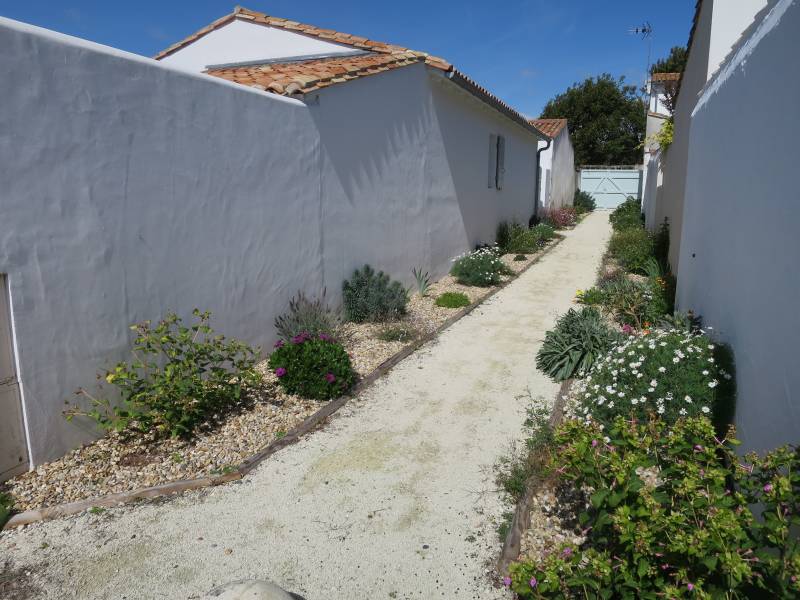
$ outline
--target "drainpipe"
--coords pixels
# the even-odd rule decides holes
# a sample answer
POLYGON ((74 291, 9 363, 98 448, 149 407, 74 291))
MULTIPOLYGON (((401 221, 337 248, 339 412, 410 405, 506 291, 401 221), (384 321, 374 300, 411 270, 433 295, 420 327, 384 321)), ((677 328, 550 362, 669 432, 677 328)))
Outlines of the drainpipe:
POLYGON ((537 150, 536 154, 535 177, 536 184, 535 187, 534 206, 533 221, 538 217, 538 209, 540 197, 540 187, 541 183, 540 170, 540 156, 542 152, 550 148, 552 143, 552 138, 548 138, 546 146, 537 150))

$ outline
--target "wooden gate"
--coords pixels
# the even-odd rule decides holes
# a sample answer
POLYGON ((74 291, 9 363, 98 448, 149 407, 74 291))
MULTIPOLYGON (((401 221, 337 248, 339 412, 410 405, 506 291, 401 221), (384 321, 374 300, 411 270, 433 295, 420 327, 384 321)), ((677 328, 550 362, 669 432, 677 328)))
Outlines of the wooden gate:
POLYGON ((598 167, 585 167, 580 170, 580 190, 587 192, 594 198, 599 208, 615 208, 629 197, 641 198, 642 172, 640 168, 598 167))
POLYGON ((29 464, 19 389, 19 384, 14 356, 7 280, 4 275, 0 275, 0 482, 5 480, 28 469, 29 464))

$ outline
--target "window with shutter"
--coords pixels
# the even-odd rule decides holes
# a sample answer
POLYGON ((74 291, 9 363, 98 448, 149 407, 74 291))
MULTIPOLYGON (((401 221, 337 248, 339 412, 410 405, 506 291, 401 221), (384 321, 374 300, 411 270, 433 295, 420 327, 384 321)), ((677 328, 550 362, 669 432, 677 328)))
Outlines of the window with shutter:
POLYGON ((497 164, 496 187, 499 190, 503 188, 504 175, 505 171, 504 165, 505 149, 505 136, 499 135, 497 142, 497 164))
POLYGON ((496 186, 497 174, 497 142, 498 136, 494 134, 490 134, 489 147, 488 183, 488 188, 493 188, 496 186))

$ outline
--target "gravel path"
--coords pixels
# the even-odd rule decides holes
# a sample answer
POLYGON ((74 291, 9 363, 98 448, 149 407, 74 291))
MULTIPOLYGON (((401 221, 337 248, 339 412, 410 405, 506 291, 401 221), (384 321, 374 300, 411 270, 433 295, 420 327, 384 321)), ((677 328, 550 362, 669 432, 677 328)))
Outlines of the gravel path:
POLYGON ((326 427, 273 457, 243 481, 177 498, 30 526, 22 531, 0 533, 0 549, 8 572, 28 573, 26 597, 60 598, 196 599, 216 585, 241 578, 267 578, 311 600, 353 600, 371 598, 505 598, 505 591, 495 589, 485 574, 500 550, 495 528, 503 508, 494 484, 493 464, 519 434, 529 397, 550 400, 558 388, 535 370, 533 356, 556 315, 569 308, 576 289, 591 287, 610 232, 606 212, 589 215, 557 248, 504 290, 402 363, 334 417, 326 427))

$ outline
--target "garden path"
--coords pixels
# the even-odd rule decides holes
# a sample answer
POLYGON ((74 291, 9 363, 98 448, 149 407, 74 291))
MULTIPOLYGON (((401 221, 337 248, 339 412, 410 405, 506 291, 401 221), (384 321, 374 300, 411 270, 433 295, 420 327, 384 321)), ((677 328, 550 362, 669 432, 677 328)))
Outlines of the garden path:
POLYGON ((48 598, 170 598, 199 598, 215 585, 242 578, 268 579, 311 600, 353 600, 371 598, 504 598, 506 593, 493 587, 485 574, 500 550, 495 528, 504 508, 494 482, 493 466, 519 436, 526 408, 533 401, 551 401, 558 388, 535 369, 534 356, 557 315, 570 308, 576 289, 591 287, 610 233, 607 214, 598 210, 566 235, 567 239, 506 288, 401 363, 333 417, 328 425, 271 458, 243 481, 166 500, 33 525, 24 530, 0 534, 0 553, 31 573, 31 581, 48 598))

